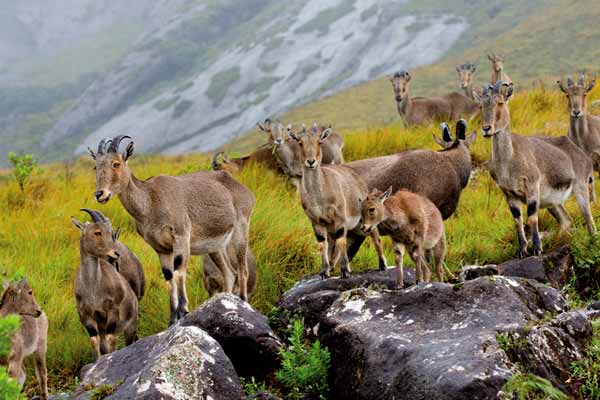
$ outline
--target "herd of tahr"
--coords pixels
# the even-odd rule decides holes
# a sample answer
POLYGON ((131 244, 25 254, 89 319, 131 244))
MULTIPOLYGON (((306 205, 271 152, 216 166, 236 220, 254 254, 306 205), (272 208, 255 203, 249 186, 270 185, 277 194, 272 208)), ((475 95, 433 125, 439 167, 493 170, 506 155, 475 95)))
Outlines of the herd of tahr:
MULTIPOLYGON (((227 159, 221 152, 213 157, 213 170, 177 176, 160 175, 143 181, 135 177, 128 161, 135 149, 131 140, 121 153, 121 142, 131 137, 123 135, 101 141, 95 151, 89 150, 96 167, 96 200, 104 205, 115 195, 134 220, 138 233, 156 251, 166 284, 170 303, 170 325, 187 315, 186 271, 191 255, 204 255, 204 283, 209 295, 221 292, 234 293, 247 300, 256 282, 256 262, 247 242, 255 199, 252 192, 233 177, 235 172, 254 160, 291 177, 298 189, 302 206, 313 227, 321 258, 320 276, 326 280, 335 266, 340 265, 342 278, 350 274, 350 262, 368 235, 373 240, 381 270, 388 268, 379 236, 391 236, 398 273, 398 289, 404 288, 402 264, 405 249, 416 265, 417 283, 431 281, 430 265, 434 265, 438 281, 444 281, 443 260, 447 249, 443 221, 453 214, 472 171, 470 148, 477 134, 468 135, 466 120, 481 112, 483 137, 491 138, 490 174, 504 193, 516 225, 519 258, 529 253, 524 226, 523 204, 531 233, 532 255, 543 252, 538 227, 538 210, 546 207, 564 230, 572 223, 563 203, 574 194, 590 235, 596 231, 589 203, 594 200, 594 170, 600 168, 600 119, 586 113, 586 97, 595 80, 587 82, 582 74, 576 83, 572 78, 557 83, 568 99, 570 122, 567 136, 521 136, 511 132, 508 102, 513 94, 513 84, 503 70, 503 56, 489 55, 493 68, 490 84, 475 88, 471 82, 476 67, 471 62, 456 67, 464 94, 454 93, 438 97, 410 97, 410 73, 404 70, 390 77, 399 113, 406 126, 436 121, 457 120, 454 139, 448 124, 441 124, 442 137, 434 137, 442 150, 408 150, 396 154, 344 163, 342 153, 343 139, 330 128, 314 126, 298 130, 267 119, 257 127, 269 135, 269 143, 245 158, 227 159)), ((138 305, 145 288, 143 268, 134 254, 118 240, 120 233, 100 211, 82 209, 91 216, 92 222, 71 221, 80 231, 80 263, 73 290, 80 320, 87 332, 97 357, 115 350, 117 335, 124 334, 126 345, 137 340, 138 305)), ((33 354, 42 399, 47 399, 45 359, 48 321, 34 297, 31 287, 25 280, 5 285, 0 307, 0 315, 18 314, 21 318, 20 330, 14 335, 8 361, 9 375, 24 383, 23 358, 33 354)))

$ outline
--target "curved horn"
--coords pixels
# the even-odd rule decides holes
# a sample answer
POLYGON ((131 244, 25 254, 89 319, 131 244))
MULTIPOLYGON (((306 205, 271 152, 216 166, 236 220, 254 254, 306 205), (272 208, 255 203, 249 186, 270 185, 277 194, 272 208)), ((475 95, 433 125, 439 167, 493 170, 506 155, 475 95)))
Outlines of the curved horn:
POLYGON ((567 79, 567 86, 569 87, 574 85, 574 81, 572 77, 573 76, 568 76, 567 79))
POLYGON ((583 87, 585 84, 585 71, 582 71, 579 78, 578 85, 583 87))
POLYGON ((314 122, 312 126, 312 134, 317 134, 318 132, 318 126, 316 122, 314 122))
POLYGON ((94 223, 109 223, 108 219, 100 212, 95 210, 91 210, 86 208, 83 208, 79 210, 82 211, 86 212, 91 216, 94 223))
POLYGON ((222 151, 214 154, 211 164, 211 168, 214 170, 216 170, 220 167, 220 163, 218 161, 218 157, 224 153, 222 151))
POLYGON ((444 122, 445 123, 441 123, 440 126, 442 133, 442 137, 445 142, 452 142, 452 137, 449 126, 444 122))
POLYGON ((111 140, 113 139, 107 138, 100 140, 98 147, 97 152, 98 155, 102 155, 105 154, 107 144, 113 141, 111 140))
POLYGON ((131 139, 131 137, 127 135, 118 135, 112 139, 110 145, 107 150, 108 153, 114 152, 114 153, 118 152, 118 149, 121 141, 127 138, 131 139))
POLYGON ((493 93, 498 94, 503 86, 509 86, 509 85, 506 81, 502 80, 498 80, 493 86, 493 93))
POLYGON ((463 119, 461 119, 457 122, 456 127, 456 138, 460 140, 465 140, 466 138, 467 122, 463 119))

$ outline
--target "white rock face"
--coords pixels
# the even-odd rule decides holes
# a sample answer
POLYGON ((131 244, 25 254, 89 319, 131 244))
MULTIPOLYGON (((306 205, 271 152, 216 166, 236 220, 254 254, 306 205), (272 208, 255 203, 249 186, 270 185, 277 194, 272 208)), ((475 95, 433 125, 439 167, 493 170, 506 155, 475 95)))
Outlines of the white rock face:
POLYGON ((164 82, 142 96, 134 96, 142 76, 156 70, 156 57, 144 50, 144 45, 155 46, 160 40, 177 38, 182 29, 205 15, 202 2, 179 3, 179 8, 159 2, 148 11, 154 26, 146 29, 138 44, 142 44, 90 87, 45 136, 44 146, 69 137, 81 143, 75 153, 83 153, 88 146, 94 146, 102 138, 126 132, 134 136, 139 151, 151 151, 172 154, 214 149, 251 128, 257 121, 280 114, 295 106, 330 94, 339 90, 404 68, 408 69, 436 61, 452 46, 467 27, 466 21, 458 16, 416 17, 403 11, 404 1, 391 2, 383 0, 318 0, 279 2, 268 0, 252 0, 257 15, 243 17, 240 23, 229 28, 208 44, 209 52, 178 82, 164 82), (172 17, 157 18, 161 13, 172 17))

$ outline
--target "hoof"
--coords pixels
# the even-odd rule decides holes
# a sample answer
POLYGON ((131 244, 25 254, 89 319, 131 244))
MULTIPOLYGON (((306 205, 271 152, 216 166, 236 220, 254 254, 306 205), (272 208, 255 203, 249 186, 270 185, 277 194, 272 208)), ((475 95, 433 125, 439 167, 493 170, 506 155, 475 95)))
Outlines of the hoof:
POLYGON ((177 314, 177 320, 179 320, 185 317, 189 312, 187 311, 178 311, 177 314))
POLYGON ((387 269, 387 265, 384 263, 380 262, 379 265, 379 271, 386 271, 387 269))
POLYGON ((533 252, 534 256, 541 256, 542 254, 542 249, 540 248, 534 248, 533 252))
POLYGON ((526 257, 527 257, 527 252, 524 250, 519 250, 517 253, 517 257, 520 259, 522 259, 526 257))
POLYGON ((321 280, 325 280, 329 278, 331 276, 327 273, 323 273, 323 272, 319 274, 321 278, 321 280))

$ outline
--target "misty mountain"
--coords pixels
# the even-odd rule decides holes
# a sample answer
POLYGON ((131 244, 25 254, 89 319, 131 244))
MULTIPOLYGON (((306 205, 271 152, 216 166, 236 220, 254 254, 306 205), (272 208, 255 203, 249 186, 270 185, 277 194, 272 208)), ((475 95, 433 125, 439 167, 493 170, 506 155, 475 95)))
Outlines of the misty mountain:
POLYGON ((209 0, 133 1, 52 1, 8 1, 0 7, 0 22, 12 21, 0 35, 0 129, 2 154, 13 148, 41 153, 47 159, 67 156, 97 142, 100 138, 120 133, 131 133, 141 151, 175 153, 214 149, 242 133, 267 116, 279 115, 293 107, 401 68, 411 68, 436 61, 449 50, 468 26, 464 18, 450 14, 414 15, 407 11, 405 1, 364 0, 319 0, 282 2, 274 0, 209 0))

